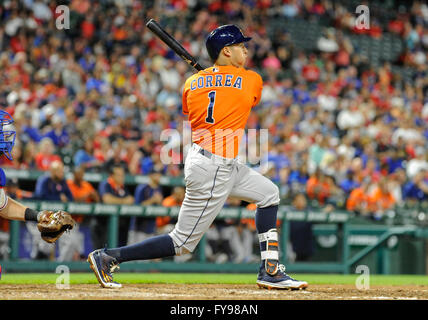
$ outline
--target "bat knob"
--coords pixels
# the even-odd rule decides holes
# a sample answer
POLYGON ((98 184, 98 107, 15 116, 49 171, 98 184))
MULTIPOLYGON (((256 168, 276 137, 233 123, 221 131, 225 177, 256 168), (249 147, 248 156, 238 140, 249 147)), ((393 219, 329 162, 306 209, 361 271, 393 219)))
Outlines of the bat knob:
POLYGON ((146 24, 146 26, 148 26, 154 22, 155 21, 152 17, 146 24))

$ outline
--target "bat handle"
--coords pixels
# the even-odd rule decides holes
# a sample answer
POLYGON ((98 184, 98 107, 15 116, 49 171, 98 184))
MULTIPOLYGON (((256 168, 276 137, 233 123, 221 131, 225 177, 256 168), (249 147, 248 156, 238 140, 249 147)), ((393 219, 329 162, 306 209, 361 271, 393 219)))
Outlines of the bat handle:
POLYGON ((204 68, 197 62, 192 66, 199 71, 204 70, 204 68))

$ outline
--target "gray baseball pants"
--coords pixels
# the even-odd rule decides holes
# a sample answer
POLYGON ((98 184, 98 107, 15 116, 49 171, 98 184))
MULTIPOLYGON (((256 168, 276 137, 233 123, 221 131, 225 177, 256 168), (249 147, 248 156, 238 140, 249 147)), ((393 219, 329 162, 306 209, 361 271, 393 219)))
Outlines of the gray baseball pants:
POLYGON ((185 197, 180 210, 175 228, 169 234, 173 240, 176 255, 193 252, 200 240, 221 210, 228 197, 232 197, 256 204, 258 208, 262 208, 280 204, 278 187, 271 181, 256 171, 241 163, 236 159, 228 159, 206 152, 196 144, 193 144, 186 157, 184 170, 186 190, 185 197))

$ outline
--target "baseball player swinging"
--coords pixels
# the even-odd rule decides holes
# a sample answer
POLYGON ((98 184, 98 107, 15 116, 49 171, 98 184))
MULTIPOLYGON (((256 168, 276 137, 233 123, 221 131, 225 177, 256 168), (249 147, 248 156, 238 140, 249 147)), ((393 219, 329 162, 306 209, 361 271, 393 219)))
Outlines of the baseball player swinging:
POLYGON ((229 196, 257 204, 255 220, 259 237, 262 262, 259 271, 257 281, 258 286, 270 289, 303 289, 307 287, 307 282, 295 280, 285 273, 285 267, 279 263, 278 234, 276 229, 278 205, 280 201, 278 188, 271 181, 254 170, 237 161, 238 149, 251 108, 258 104, 261 97, 263 83, 260 75, 244 68, 247 57, 247 49, 244 43, 252 38, 244 36, 236 25, 224 25, 211 32, 206 40, 206 47, 214 65, 193 75, 186 80, 182 97, 183 113, 188 115, 191 126, 193 143, 185 161, 184 169, 186 192, 174 230, 168 234, 153 237, 136 244, 118 248, 95 250, 89 254, 88 261, 102 287, 117 288, 122 286, 113 280, 112 273, 119 269, 119 264, 127 261, 152 259, 184 254, 193 251, 220 211, 229 196))

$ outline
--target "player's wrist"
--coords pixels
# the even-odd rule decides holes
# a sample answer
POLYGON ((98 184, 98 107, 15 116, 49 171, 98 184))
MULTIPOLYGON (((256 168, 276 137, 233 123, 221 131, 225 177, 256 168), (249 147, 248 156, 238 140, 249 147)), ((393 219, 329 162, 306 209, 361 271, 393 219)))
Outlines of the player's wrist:
POLYGON ((25 213, 25 221, 33 221, 38 222, 39 220, 40 212, 37 211, 30 208, 26 208, 25 213))

